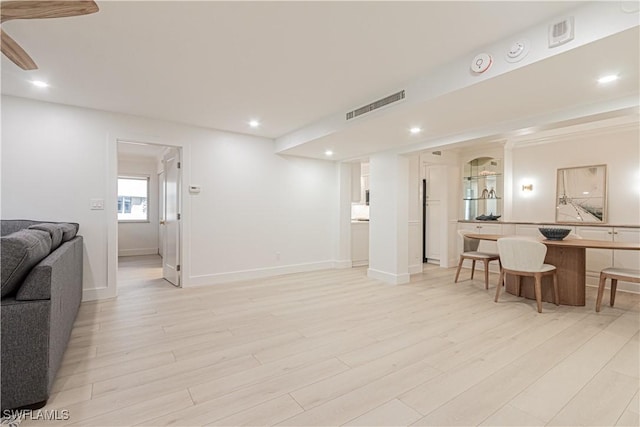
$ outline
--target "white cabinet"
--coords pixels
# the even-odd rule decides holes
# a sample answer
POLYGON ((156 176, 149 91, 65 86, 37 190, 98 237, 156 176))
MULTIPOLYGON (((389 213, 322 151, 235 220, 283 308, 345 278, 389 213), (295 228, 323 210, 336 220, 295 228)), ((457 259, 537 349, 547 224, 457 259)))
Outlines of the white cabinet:
POLYGON ((351 164, 351 201, 354 203, 360 203, 361 199, 362 190, 361 179, 361 162, 356 162, 351 164))
MULTIPOLYGON (((613 261, 615 267, 626 268, 630 268, 640 270, 640 251, 626 250, 614 250, 613 261)), ((640 244, 640 229, 632 228, 616 227, 614 230, 614 241, 640 244)))
POLYGON ((370 182, 369 163, 364 163, 364 161, 361 165, 361 203, 366 203, 367 205, 369 201, 368 197, 368 193, 370 188, 370 182))
MULTIPOLYGON (((593 249, 589 247, 586 251, 586 269, 587 283, 594 285, 598 283, 600 271, 605 268, 613 266, 623 268, 640 269, 640 251, 628 250, 593 249)), ((636 243, 640 243, 640 229, 636 228, 614 227, 600 227, 578 226, 576 229, 577 234, 584 239, 636 243)))
MULTIPOLYGON (((503 235, 503 224, 487 222, 486 223, 459 223, 458 229, 467 231, 471 233, 480 234, 492 234, 503 235)), ((493 241, 480 240, 478 251, 494 253, 498 253, 497 243, 493 241)), ((463 250, 463 242, 461 236, 458 240, 458 247, 460 254, 463 250)), ((499 270, 495 263, 490 263, 490 271, 498 272, 499 270)), ((483 269, 481 262, 475 267, 478 268, 483 269)))
POLYGON ((357 162, 351 164, 351 199, 352 203, 356 203, 365 204, 367 200, 366 196, 369 189, 369 163, 361 162, 363 163, 357 162))
POLYGON ((365 221, 359 222, 351 222, 351 252, 352 266, 363 266, 368 265, 369 251, 369 223, 365 221))
POLYGON ((575 227, 571 226, 566 226, 558 224, 515 224, 515 234, 519 236, 523 236, 539 238, 544 238, 538 229, 542 227, 571 229, 571 233, 575 233, 575 227))
MULTIPOLYGON (((600 272, 602 269, 613 266, 613 250, 607 249, 598 249, 588 248, 586 251, 586 269, 587 281, 592 284, 597 284, 600 272)), ((584 239, 594 240, 613 241, 613 228, 607 227, 581 227, 577 227, 577 234, 584 239)))

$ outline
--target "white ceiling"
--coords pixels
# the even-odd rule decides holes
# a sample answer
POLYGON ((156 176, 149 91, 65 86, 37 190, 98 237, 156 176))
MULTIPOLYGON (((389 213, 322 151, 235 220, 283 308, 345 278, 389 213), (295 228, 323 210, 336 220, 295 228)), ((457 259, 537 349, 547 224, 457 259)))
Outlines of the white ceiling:
MULTIPOLYGON (((33 58, 40 68, 26 73, 2 56, 2 93, 11 95, 168 120, 217 129, 276 138, 335 113, 348 110, 387 95, 396 88, 462 56, 535 25, 543 24, 586 2, 544 2, 540 1, 492 2, 427 1, 423 2, 330 2, 98 1, 99 13, 81 17, 4 22, 2 26, 33 58), (33 79, 47 80, 52 86, 41 91, 28 83, 33 79), (262 123, 258 129, 249 128, 248 121, 257 117, 262 123)), ((440 113, 442 117, 439 136, 460 130, 462 116, 442 115, 485 96, 494 84, 503 84, 499 80, 446 96, 442 104, 425 105, 421 111, 406 112, 407 117, 390 117, 376 126, 350 128, 344 136, 358 140, 379 132, 389 121, 407 120, 411 114, 440 113)), ((552 95, 559 89, 553 82, 529 77, 525 71, 510 74, 504 84, 513 85, 524 96, 541 93, 552 95), (526 88, 520 83, 528 78, 526 88)), ((491 108, 476 116, 477 121, 489 122, 506 113, 536 114, 550 107, 539 102, 507 103, 504 108, 491 108)), ((291 154, 318 156, 314 144, 328 141, 315 141, 291 154)), ((565 68, 566 63, 548 60, 535 65, 553 70, 565 68)), ((635 61, 637 74, 638 51, 630 53, 628 60, 635 61)), ((357 155, 362 149, 354 149, 340 158, 357 155)), ((591 55, 586 50, 578 60, 583 62, 591 55)), ((474 117, 474 111, 466 111, 466 117, 474 117)), ((608 54, 611 46, 600 47, 608 54)))
POLYGON ((622 115, 634 115, 637 122, 639 88, 640 34, 637 27, 592 43, 468 87, 427 101, 409 109, 391 110, 375 120, 364 120, 342 130, 283 151, 287 154, 309 157, 321 157, 325 150, 331 149, 339 159, 348 159, 383 150, 418 151, 417 147, 436 147, 444 141, 448 144, 473 139, 477 142, 503 140, 518 134, 525 128, 545 126, 550 127, 575 124, 578 117, 583 117, 583 121, 609 119, 613 110, 622 115), (624 77, 610 86, 599 86, 596 79, 613 69, 619 71, 624 77), (420 125, 425 130, 418 135, 412 135, 407 130, 413 125, 420 125))

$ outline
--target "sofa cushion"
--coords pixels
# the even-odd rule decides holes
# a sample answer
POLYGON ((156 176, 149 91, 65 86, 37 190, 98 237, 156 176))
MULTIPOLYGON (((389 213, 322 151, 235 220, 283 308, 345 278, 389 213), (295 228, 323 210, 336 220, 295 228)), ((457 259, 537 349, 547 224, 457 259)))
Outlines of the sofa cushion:
POLYGON ((62 242, 65 228, 62 224, 52 223, 42 223, 28 226, 29 229, 34 229, 48 232, 50 235, 52 240, 52 244, 51 251, 53 251, 59 247, 62 242))
POLYGON ((1 296, 3 297, 14 293, 17 289, 24 278, 34 266, 50 253, 52 243, 50 234, 46 231, 25 229, 16 232, 0 238, 0 243, 1 247, 0 254, 2 261, 0 266, 1 286, 1 296))
POLYGON ((76 236, 78 230, 78 226, 77 224, 67 223, 58 223, 58 225, 62 227, 63 233, 62 241, 63 243, 68 241, 72 239, 76 236))

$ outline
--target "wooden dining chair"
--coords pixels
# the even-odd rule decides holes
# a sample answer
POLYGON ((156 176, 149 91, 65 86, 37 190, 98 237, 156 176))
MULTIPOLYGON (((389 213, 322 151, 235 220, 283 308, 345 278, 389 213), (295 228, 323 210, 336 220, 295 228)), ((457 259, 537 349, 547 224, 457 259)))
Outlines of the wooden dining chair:
POLYGON ((534 289, 538 312, 542 313, 542 293, 541 289, 542 277, 552 274, 553 280, 554 303, 559 306, 559 296, 556 267, 549 264, 544 264, 547 248, 543 243, 529 239, 513 237, 499 238, 497 241, 499 254, 501 259, 502 267, 500 273, 498 285, 496 289, 495 302, 498 302, 501 288, 507 274, 516 275, 516 294, 520 297, 521 277, 533 277, 535 281, 534 289))
POLYGON ((618 268, 611 267, 601 270, 595 311, 600 312, 605 287, 606 279, 611 279, 610 302, 610 306, 614 307, 615 296, 617 288, 617 281, 621 280, 634 283, 640 283, 640 271, 626 268, 618 268))
POLYGON ((489 278, 489 262, 497 259, 500 265, 500 258, 499 254, 486 252, 479 252, 478 249, 480 240, 471 238, 466 235, 469 231, 458 230, 459 235, 463 238, 463 251, 460 256, 455 278, 454 283, 457 283, 462 266, 465 259, 472 260, 471 277, 473 280, 476 261, 482 261, 484 264, 485 289, 488 289, 489 278))

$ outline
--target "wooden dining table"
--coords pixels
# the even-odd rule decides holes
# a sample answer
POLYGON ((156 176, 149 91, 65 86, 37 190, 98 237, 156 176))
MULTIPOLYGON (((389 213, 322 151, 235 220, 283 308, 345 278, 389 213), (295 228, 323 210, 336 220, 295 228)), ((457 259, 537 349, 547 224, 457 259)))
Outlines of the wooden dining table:
MULTIPOLYGON (((536 239, 547 246, 547 251, 544 263, 556 266, 557 272, 560 304, 575 306, 585 306, 586 276, 586 249, 640 250, 640 243, 636 243, 567 238, 562 240, 536 239)), ((521 294, 527 298, 535 299, 533 284, 533 278, 523 276, 521 284, 521 294)), ((554 301, 551 283, 552 278, 548 276, 543 278, 542 293, 542 300, 548 302, 554 301)), ((466 236, 474 239, 494 241, 504 237, 524 237, 516 236, 489 234, 467 234, 466 236)), ((508 293, 516 294, 516 279, 508 274, 505 288, 508 293)))

